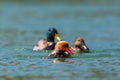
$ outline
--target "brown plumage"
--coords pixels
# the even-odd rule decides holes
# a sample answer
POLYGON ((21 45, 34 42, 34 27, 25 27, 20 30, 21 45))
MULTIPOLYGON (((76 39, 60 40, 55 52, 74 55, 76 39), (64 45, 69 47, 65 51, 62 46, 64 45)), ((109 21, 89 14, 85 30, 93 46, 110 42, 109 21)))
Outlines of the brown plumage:
POLYGON ((85 52, 89 52, 89 49, 86 45, 83 39, 84 38, 78 37, 76 39, 75 37, 74 44, 69 48, 71 49, 73 53, 78 53, 85 52))

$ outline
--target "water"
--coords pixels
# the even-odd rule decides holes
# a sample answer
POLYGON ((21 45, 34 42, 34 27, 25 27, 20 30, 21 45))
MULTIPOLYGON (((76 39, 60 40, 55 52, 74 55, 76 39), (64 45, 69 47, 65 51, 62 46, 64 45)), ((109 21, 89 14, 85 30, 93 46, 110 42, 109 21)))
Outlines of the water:
POLYGON ((120 11, 119 0, 109 1, 105 0, 97 1, 91 0, 93 1, 71 1, 68 3, 67 1, 63 3, 59 1, 57 2, 35 2, 4 2, 0 3, 0 59, 0 80, 41 80, 39 79, 46 80, 79 80, 77 79, 86 80, 119 80, 120 78, 120 51, 120 42, 119 44, 120 39, 119 34, 120 36, 120 27, 119 29, 120 21, 120 11), (49 52, 43 51, 32 51, 33 46, 34 46, 40 38, 45 38, 45 34, 49 27, 54 27, 58 29, 60 35, 63 39, 68 41, 71 46, 73 44, 74 38, 78 36, 83 37, 88 47, 90 48, 91 52, 87 54, 78 54, 72 56, 74 57, 67 59, 72 63, 63 62, 54 64, 52 59, 46 56, 50 53, 49 52))

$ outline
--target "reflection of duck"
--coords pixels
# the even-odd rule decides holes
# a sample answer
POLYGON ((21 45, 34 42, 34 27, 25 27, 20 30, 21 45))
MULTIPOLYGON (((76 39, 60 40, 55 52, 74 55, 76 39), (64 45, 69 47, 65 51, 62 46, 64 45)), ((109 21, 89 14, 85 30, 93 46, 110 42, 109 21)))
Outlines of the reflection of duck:
POLYGON ((59 37, 57 30, 54 28, 49 28, 49 30, 48 30, 46 35, 47 39, 43 39, 39 41, 38 41, 37 45, 34 46, 33 50, 53 50, 55 46, 54 38, 55 39, 57 39, 59 41, 63 40, 59 37))
POLYGON ((55 58, 53 61, 53 63, 57 63, 64 62, 71 63, 69 64, 74 63, 68 59, 64 58, 55 58))
POLYGON ((56 58, 57 56, 59 58, 64 57, 68 57, 74 53, 69 49, 69 47, 68 42, 64 41, 60 41, 56 43, 58 44, 55 45, 55 48, 48 56, 56 58))
POLYGON ((73 53, 88 52, 89 52, 89 49, 86 45, 83 39, 79 37, 75 38, 74 44, 69 48, 73 51, 73 53))

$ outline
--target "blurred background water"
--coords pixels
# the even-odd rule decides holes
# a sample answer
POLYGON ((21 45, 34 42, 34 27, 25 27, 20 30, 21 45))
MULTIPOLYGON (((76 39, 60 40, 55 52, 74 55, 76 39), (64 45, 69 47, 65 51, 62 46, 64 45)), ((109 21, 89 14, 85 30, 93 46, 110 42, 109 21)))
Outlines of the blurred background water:
POLYGON ((63 1, 59 0, 50 0, 52 1, 46 0, 47 1, 41 0, 40 1, 34 0, 25 0, 27 1, 21 0, 22 1, 17 0, 3 1, 1 0, 0 3, 0 57, 0 80, 56 80, 85 80, 120 80, 120 42, 119 44, 120 39, 119 34, 120 36, 120 9, 119 0, 67 0, 63 1), (53 59, 48 58, 47 56, 50 52, 42 51, 33 51, 32 48, 36 44, 38 40, 45 37, 46 32, 51 26, 57 28, 60 35, 64 40, 68 41, 70 45, 72 45, 75 37, 79 36, 83 38, 89 48, 90 48, 91 52, 87 54, 79 54, 73 55, 73 57, 68 59, 73 63, 60 62, 62 63, 53 64, 53 59))

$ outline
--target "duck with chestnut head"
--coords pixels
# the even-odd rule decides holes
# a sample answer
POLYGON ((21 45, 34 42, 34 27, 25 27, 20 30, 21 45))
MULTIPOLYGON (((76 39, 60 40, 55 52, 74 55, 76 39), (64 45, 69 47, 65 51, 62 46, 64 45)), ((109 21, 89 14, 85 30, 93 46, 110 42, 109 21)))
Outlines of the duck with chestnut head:
POLYGON ((65 58, 69 57, 74 53, 70 50, 69 45, 67 41, 60 41, 56 43, 55 48, 48 56, 55 58, 65 58))

